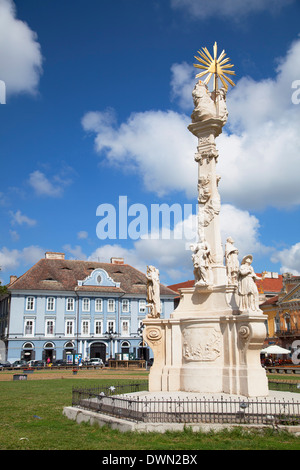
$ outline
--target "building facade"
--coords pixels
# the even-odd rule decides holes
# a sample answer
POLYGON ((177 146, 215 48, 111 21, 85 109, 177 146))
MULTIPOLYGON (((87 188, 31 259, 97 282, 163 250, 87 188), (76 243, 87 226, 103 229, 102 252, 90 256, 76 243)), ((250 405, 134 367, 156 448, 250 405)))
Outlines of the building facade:
POLYGON ((277 344, 285 348, 290 350, 292 354, 300 347, 300 277, 291 275, 287 273, 283 275, 283 285, 281 291, 276 296, 266 300, 260 307, 267 316, 268 317, 267 326, 267 332, 266 345, 271 344, 277 344))
MULTIPOLYGON (((145 274, 124 263, 124 259, 112 258, 110 263, 87 261, 66 260, 63 253, 46 253, 45 258, 41 260, 19 278, 12 278, 8 288, 8 296, 3 297, 0 303, 1 321, 1 338, 5 344, 7 356, 6 360, 10 362, 21 359, 50 361, 65 360, 72 355, 79 354, 83 360, 98 357, 105 362, 110 358, 147 358, 152 357, 151 351, 142 339, 142 320, 147 315, 146 296, 147 279, 145 274)), ((161 318, 168 318, 174 309, 174 300, 176 293, 161 284, 160 290, 162 311, 161 318)))

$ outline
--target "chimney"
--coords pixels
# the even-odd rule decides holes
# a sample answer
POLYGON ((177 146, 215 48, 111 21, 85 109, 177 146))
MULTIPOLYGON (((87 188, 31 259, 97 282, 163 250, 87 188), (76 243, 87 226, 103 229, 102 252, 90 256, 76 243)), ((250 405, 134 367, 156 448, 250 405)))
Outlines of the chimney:
POLYGON ((17 280, 19 278, 15 275, 11 275, 10 278, 10 283, 8 284, 11 284, 17 280))
POLYGON ((110 260, 111 264, 122 265, 124 264, 124 258, 118 258, 112 257, 110 260))
POLYGON ((46 252, 45 255, 45 259, 59 259, 63 260, 65 259, 65 255, 64 253, 52 252, 46 252))

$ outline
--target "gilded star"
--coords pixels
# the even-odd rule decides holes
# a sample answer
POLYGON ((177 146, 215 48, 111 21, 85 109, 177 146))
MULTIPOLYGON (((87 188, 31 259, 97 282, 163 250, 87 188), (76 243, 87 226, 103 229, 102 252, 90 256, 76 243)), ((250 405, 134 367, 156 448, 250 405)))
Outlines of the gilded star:
POLYGON ((196 75, 196 78, 200 78, 207 75, 204 82, 207 86, 212 76, 214 76, 214 90, 218 90, 218 80, 219 78, 226 90, 228 89, 228 83, 233 86, 236 84, 226 75, 235 75, 235 71, 229 70, 235 65, 229 64, 230 58, 225 58, 226 55, 224 49, 221 54, 217 58, 217 43, 215 42, 213 49, 213 53, 214 57, 212 57, 207 48, 203 47, 198 53, 201 57, 194 56, 195 58, 201 64, 194 64, 194 67, 199 68, 205 70, 196 75))

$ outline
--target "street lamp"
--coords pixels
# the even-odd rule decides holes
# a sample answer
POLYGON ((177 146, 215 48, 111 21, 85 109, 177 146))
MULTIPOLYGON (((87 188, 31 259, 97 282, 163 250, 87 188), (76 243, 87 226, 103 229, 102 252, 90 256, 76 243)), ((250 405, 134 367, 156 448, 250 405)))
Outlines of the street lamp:
POLYGON ((104 334, 110 341, 110 359, 112 359, 112 343, 114 338, 117 334, 117 332, 113 331, 113 327, 111 326, 109 326, 108 331, 107 330, 104 334))
POLYGON ((145 347, 143 335, 143 331, 145 327, 146 326, 142 323, 141 323, 139 328, 138 328, 137 332, 142 338, 142 350, 140 359, 145 360, 145 347))

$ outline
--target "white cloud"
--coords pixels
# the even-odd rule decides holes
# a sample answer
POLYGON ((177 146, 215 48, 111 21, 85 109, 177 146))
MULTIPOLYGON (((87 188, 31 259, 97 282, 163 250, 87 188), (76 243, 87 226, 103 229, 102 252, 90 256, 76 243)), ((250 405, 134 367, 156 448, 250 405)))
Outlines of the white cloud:
MULTIPOLYGON (((300 205, 300 187, 299 183, 300 161, 299 157, 300 139, 300 105, 292 104, 292 84, 300 75, 300 39, 296 39, 284 57, 278 60, 274 78, 256 81, 250 78, 243 78, 237 82, 237 86, 228 93, 227 102, 229 113, 229 120, 216 142, 220 155, 218 162, 218 172, 222 177, 219 187, 222 201, 247 210, 262 209, 270 206, 280 208, 300 205)), ((146 189, 161 196, 177 191, 184 191, 188 197, 195 197, 197 184, 197 167, 193 157, 197 146, 197 139, 186 129, 191 120, 189 116, 171 111, 148 111, 131 115, 127 121, 118 126, 114 112, 109 111, 87 113, 82 120, 84 129, 95 134, 95 150, 110 164, 119 165, 122 170, 136 171, 141 175, 146 189)), ((182 109, 187 110, 192 87, 192 67, 185 63, 172 65, 171 93, 173 98, 177 100, 182 109)))
POLYGON ((241 259, 248 254, 254 254, 261 255, 270 252, 270 248, 263 245, 259 240, 260 234, 259 232, 260 224, 258 219, 247 211, 240 210, 233 206, 225 203, 221 208, 220 215, 220 222, 221 234, 223 246, 225 246, 226 240, 229 236, 233 238, 235 242, 234 244, 239 251, 239 258, 241 259))
POLYGON ((133 113, 126 122, 117 127, 105 119, 107 112, 87 113, 82 120, 83 127, 87 131, 96 133, 95 144, 96 151, 101 155, 105 156, 106 160, 111 164, 136 171, 141 175, 146 189, 162 196, 174 190, 184 191, 190 196, 195 193, 197 178, 195 164, 191 157, 197 141, 186 129, 190 121, 187 116, 171 111, 148 111, 141 113, 133 113))
POLYGON ((5 271, 15 269, 19 264, 20 254, 19 250, 16 249, 10 250, 5 247, 3 247, 0 251, 0 266, 2 271, 5 271))
POLYGON ((80 239, 87 239, 88 237, 88 232, 84 231, 79 231, 77 234, 77 238, 80 239))
POLYGON ((23 92, 32 94, 36 93, 42 71, 42 60, 41 47, 37 40, 37 36, 26 23, 17 19, 15 5, 12 0, 0 0, 0 79, 5 82, 7 94, 11 94, 23 92))
POLYGON ((295 275, 300 275, 300 241, 291 247, 277 252, 272 255, 271 261, 275 263, 279 262, 281 265, 280 272, 283 273, 289 272, 295 275))
POLYGON ((275 78, 256 82, 249 78, 242 78, 228 96, 229 122, 222 135, 218 138, 217 143, 220 153, 218 170, 222 176, 220 188, 222 192, 222 197, 231 202, 248 209, 261 209, 268 206, 279 207, 290 207, 300 204, 300 189, 298 176, 300 171, 299 149, 300 145, 300 107, 292 103, 292 83, 300 74, 300 41, 298 38, 291 46, 285 57, 280 60, 276 70, 275 78))
POLYGON ((83 252, 80 246, 78 245, 77 245, 74 247, 73 247, 69 244, 67 244, 63 246, 63 248, 66 252, 71 254, 71 257, 72 259, 85 260, 87 257, 83 252))
POLYGON ((235 20, 246 16, 251 13, 259 13, 265 11, 272 13, 280 11, 281 8, 293 2, 295 0, 221 0, 223 1, 215 0, 171 0, 171 6, 175 9, 183 9, 193 17, 203 19, 211 17, 222 17, 231 18, 235 20))
POLYGON ((17 231, 11 230, 9 230, 10 235, 13 241, 18 241, 20 237, 17 231))
POLYGON ((13 225, 18 224, 16 225, 21 225, 26 224, 24 225, 33 226, 37 224, 36 220, 32 219, 27 216, 23 214, 22 214, 20 210, 19 210, 14 213, 11 211, 10 210, 10 214, 12 218, 12 223, 13 225))
POLYGON ((194 67, 190 65, 185 62, 180 64, 176 63, 171 66, 171 98, 176 99, 181 109, 185 111, 191 111, 193 108, 193 104, 192 93, 195 82, 195 71, 194 67))
POLYGON ((27 266, 31 266, 44 257, 45 250, 38 246, 31 246, 23 248, 22 250, 15 249, 11 250, 3 246, 0 252, 0 267, 3 272, 7 271, 11 272, 12 270, 16 269, 21 265, 27 266))
POLYGON ((54 176, 51 181, 43 172, 37 170, 31 173, 29 177, 29 185, 33 188, 35 192, 38 196, 61 197, 63 194, 65 187, 71 184, 71 180, 66 174, 71 169, 66 169, 66 171, 54 176))

